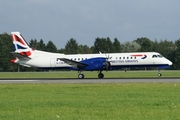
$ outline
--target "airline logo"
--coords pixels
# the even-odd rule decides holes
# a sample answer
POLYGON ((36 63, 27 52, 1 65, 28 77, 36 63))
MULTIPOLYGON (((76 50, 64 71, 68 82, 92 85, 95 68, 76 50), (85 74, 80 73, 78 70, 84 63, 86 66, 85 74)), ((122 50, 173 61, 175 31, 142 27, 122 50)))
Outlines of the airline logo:
POLYGON ((15 34, 12 34, 12 38, 14 46, 15 51, 21 54, 22 55, 27 57, 31 55, 31 52, 29 47, 23 39, 22 37, 15 34))
POLYGON ((130 55, 136 57, 141 57, 141 59, 143 59, 147 58, 147 55, 143 54, 136 54, 134 55, 130 55))

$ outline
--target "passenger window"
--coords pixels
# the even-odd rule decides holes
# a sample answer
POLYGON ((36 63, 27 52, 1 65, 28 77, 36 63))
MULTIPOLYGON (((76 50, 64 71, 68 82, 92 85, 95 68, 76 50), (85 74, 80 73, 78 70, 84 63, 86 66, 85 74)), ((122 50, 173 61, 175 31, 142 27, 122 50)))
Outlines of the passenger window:
POLYGON ((121 59, 121 57, 118 58, 121 59))
POLYGON ((126 58, 129 59, 129 57, 126 58))
POLYGON ((125 59, 125 57, 122 58, 125 59))
POLYGON ((157 55, 153 55, 152 58, 157 58, 157 55))

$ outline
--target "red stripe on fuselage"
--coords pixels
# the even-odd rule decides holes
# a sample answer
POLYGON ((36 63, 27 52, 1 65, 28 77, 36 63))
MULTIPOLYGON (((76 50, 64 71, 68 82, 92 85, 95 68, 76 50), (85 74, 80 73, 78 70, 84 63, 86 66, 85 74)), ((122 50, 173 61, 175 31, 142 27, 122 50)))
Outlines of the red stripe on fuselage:
POLYGON ((134 55, 130 55, 133 56, 138 56, 136 57, 140 56, 144 56, 141 54, 138 54, 134 55))

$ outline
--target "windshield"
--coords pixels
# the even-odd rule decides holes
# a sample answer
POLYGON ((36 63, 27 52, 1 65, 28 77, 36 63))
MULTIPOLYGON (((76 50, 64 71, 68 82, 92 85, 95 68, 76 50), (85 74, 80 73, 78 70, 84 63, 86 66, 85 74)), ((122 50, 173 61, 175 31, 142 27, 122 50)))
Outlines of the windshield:
POLYGON ((163 58, 163 56, 162 55, 158 55, 159 58, 163 58))

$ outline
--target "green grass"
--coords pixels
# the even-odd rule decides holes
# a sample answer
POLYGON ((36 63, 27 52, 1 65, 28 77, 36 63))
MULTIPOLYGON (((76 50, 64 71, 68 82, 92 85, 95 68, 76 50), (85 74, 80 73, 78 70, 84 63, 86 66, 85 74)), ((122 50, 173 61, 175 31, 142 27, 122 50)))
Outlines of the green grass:
MULTIPOLYGON (((0 72, 0 79, 5 78, 77 78, 78 74, 78 72, 76 71, 63 71, 55 72, 57 71, 52 71, 50 72, 0 72)), ((122 71, 107 71, 109 72, 103 71, 105 78, 158 78, 158 72, 157 70, 149 71, 129 71, 125 72, 121 70, 122 71)), ((180 78, 180 71, 167 70, 163 70, 162 72, 161 70, 162 76, 161 78, 180 78)), ((90 72, 84 71, 85 78, 97 78, 97 71, 90 72)))
MULTIPOLYGON (((0 84, 0 120, 35 120, 33 119, 41 120, 50 120, 54 119, 69 120, 93 120, 91 119, 100 120, 108 119, 113 120, 135 120, 133 119, 142 120, 173 120, 180 119, 180 83, 122 83, 114 84, 107 84, 0 84)), ((64 72, 0 72, 0 79, 9 78, 73 78, 77 78, 77 71, 66 71, 64 72)), ((124 71, 109 71, 107 72, 102 72, 105 74, 105 78, 157 78, 157 71, 129 71, 125 73, 124 71)), ((162 71, 163 76, 160 78, 180 78, 179 71, 166 71, 162 71)), ((97 72, 84 72, 86 78, 97 78, 97 72)))
POLYGON ((116 83, 112 84, 0 84, 0 119, 3 120, 54 120, 58 119, 63 120, 175 120, 180 119, 180 83, 121 83, 115 84, 116 83))

